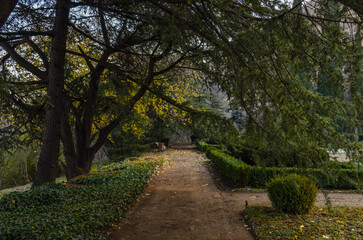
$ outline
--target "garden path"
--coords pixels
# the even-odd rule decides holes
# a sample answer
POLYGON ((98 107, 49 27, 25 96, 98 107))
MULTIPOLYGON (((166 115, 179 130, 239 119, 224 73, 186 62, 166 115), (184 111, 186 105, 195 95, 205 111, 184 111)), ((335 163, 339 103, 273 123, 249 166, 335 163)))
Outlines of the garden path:
MULTIPOLYGON (((194 150, 170 149, 160 154, 167 160, 163 166, 151 180, 147 189, 123 220, 112 228, 109 239, 145 240, 192 239, 243 239, 247 240, 254 239, 244 222, 241 214, 247 201, 249 205, 271 205, 265 192, 256 192, 246 189, 239 189, 222 177, 218 171, 204 155, 194 150)), ((363 206, 363 195, 351 193, 329 193, 333 205, 363 206)), ((316 205, 324 205, 325 201, 323 195, 319 193, 316 205)))

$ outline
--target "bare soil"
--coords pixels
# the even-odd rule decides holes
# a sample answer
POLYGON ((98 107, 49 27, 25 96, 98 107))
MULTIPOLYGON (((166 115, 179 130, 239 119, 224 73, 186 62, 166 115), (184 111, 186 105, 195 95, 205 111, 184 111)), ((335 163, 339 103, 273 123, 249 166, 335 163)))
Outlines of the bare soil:
MULTIPOLYGON (((204 155, 194 150, 178 149, 171 149, 160 153, 167 161, 150 181, 149 186, 123 219, 111 229, 110 239, 140 240, 195 239, 243 239, 248 240, 254 238, 243 219, 242 214, 247 202, 251 205, 271 205, 265 192, 252 192, 245 189, 241 190, 239 186, 223 178, 219 172, 204 155)), ((330 197, 333 205, 363 206, 363 195, 351 193, 330 193, 330 197)), ((326 204, 323 196, 320 192, 316 204, 321 205, 326 204)))

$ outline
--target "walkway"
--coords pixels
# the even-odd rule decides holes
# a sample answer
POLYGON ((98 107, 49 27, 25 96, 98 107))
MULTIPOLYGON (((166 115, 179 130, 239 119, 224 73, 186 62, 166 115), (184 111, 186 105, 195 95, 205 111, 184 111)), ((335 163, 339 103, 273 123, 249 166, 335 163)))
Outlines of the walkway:
MULTIPOLYGON (((235 191, 230 187, 225 187, 220 179, 220 175, 211 166, 210 161, 201 154, 193 150, 185 150, 171 149, 162 153, 167 162, 150 183, 144 194, 121 222, 113 228, 109 239, 141 240, 196 239, 221 239, 226 240, 231 239, 255 239, 244 224, 241 214, 247 201, 249 205, 270 205, 266 192, 251 192, 235 191)), ((342 205, 363 206, 363 195, 353 194, 332 193, 330 196, 333 206, 342 205)), ((319 193, 316 205, 324 205, 324 196, 319 193)))

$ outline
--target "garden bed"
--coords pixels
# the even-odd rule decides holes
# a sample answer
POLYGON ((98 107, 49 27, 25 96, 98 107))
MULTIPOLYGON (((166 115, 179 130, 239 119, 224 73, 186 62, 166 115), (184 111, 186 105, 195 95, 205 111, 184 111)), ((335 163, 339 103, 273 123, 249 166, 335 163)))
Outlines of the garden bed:
POLYGON ((250 206, 245 209, 244 214, 245 218, 252 230, 257 240, 299 239, 341 239, 358 240, 363 239, 363 207, 333 207, 330 211, 325 207, 315 207, 309 214, 299 215, 292 215, 280 212, 270 207, 254 206, 250 206))
MULTIPOLYGON (((0 239, 104 239, 108 236, 104 231, 123 216, 131 204, 143 190, 154 170, 155 162, 150 159, 145 161, 141 160, 135 162, 115 164, 111 166, 104 168, 103 171, 114 171, 108 174, 104 174, 92 175, 72 181, 69 184, 84 186, 79 188, 69 188, 64 184, 60 183, 44 185, 28 191, 22 192, 16 192, 5 195, 0 201, 0 239)), ((155 161, 160 164, 160 160, 155 161)))

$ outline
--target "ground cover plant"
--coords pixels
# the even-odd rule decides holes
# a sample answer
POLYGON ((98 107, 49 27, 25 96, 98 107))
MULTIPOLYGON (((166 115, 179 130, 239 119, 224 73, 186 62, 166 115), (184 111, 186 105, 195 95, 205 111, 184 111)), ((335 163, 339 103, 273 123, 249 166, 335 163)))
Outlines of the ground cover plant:
POLYGON ((72 181, 68 185, 59 183, 54 183, 41 186, 25 192, 16 192, 5 195, 0 201, 0 239, 105 239, 107 235, 104 230, 108 228, 123 215, 130 205, 143 190, 156 165, 162 163, 161 159, 140 159, 134 162, 122 163, 116 163, 102 168, 99 174, 92 175, 72 181))
POLYGON ((248 206, 244 212, 247 221, 251 227, 256 239, 263 240, 294 239, 345 239, 354 240, 363 239, 363 207, 333 207, 330 211, 325 207, 315 207, 309 214, 299 215, 291 215, 280 212, 270 207, 252 206, 248 206))

